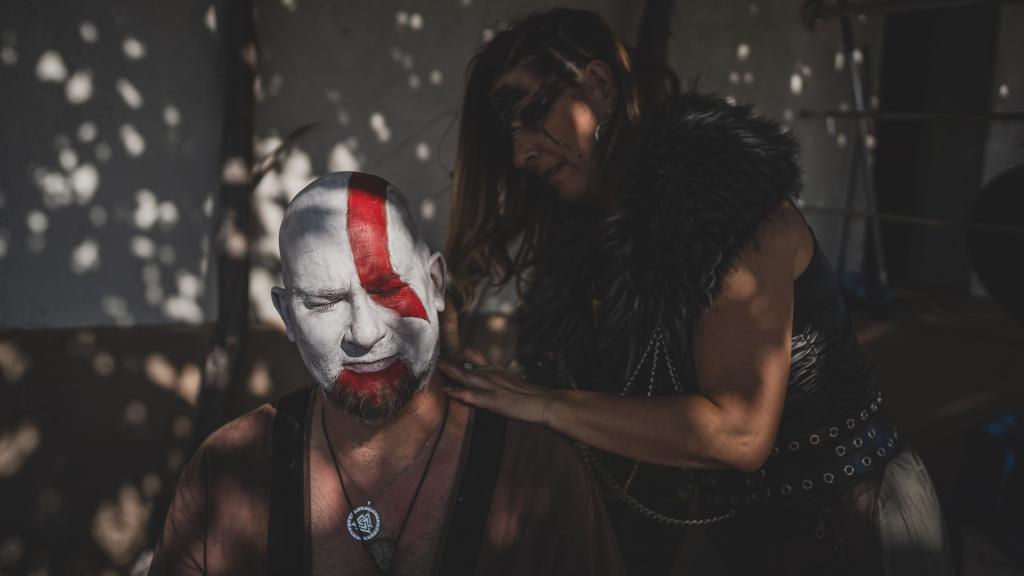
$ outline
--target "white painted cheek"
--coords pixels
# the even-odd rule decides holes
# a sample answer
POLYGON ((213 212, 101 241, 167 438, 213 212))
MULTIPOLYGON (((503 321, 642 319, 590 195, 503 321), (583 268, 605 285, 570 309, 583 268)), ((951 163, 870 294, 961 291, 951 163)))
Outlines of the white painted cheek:
POLYGON ((299 304, 296 313, 297 328, 296 332, 296 344, 307 368, 319 385, 329 387, 333 384, 342 368, 341 335, 339 328, 342 324, 335 311, 323 313, 309 313, 299 304), (323 314, 325 317, 314 317, 313 314, 323 314))

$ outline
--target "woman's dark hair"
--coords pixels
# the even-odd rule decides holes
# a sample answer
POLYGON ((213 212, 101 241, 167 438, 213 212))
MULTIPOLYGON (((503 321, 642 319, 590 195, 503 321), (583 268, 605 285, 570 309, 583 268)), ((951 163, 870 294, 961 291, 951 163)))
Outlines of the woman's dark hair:
POLYGON ((496 286, 521 277, 531 266, 538 247, 543 244, 560 200, 543 181, 518 170, 512 164, 512 141, 504 135, 508 118, 503 118, 491 97, 498 79, 512 70, 522 70, 545 82, 555 81, 575 89, 587 64, 596 60, 606 63, 612 71, 618 101, 610 121, 610 132, 597 143, 593 151, 597 173, 590 181, 600 183, 609 190, 614 190, 621 159, 640 125, 641 115, 679 91, 676 77, 669 70, 637 70, 630 53, 601 16, 591 11, 557 8, 516 20, 478 50, 468 64, 454 171, 448 236, 445 252, 458 297, 464 302, 473 298, 481 284, 496 286), (651 78, 641 86, 637 78, 651 78))

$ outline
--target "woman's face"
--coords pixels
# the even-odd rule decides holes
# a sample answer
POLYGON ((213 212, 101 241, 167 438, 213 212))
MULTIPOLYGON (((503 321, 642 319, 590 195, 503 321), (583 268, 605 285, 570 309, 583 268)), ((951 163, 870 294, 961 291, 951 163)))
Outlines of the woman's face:
MULTIPOLYGON (((579 202, 593 200, 588 181, 595 168, 592 152, 595 144, 595 129, 600 121, 609 114, 613 106, 613 97, 606 98, 607 82, 591 77, 589 65, 581 81, 572 86, 556 80, 543 80, 521 69, 510 71, 498 79, 491 95, 512 141, 512 162, 516 168, 540 178, 557 191, 564 200, 579 202)), ((600 63, 601 73, 608 70, 606 65, 600 63)))

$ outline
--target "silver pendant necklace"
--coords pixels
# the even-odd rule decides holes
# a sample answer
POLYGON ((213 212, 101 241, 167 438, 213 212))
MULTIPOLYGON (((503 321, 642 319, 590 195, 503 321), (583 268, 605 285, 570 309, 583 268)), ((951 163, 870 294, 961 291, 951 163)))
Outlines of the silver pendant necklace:
POLYGON ((381 573, 385 575, 391 574, 396 547, 405 527, 423 484, 447 421, 448 403, 446 402, 442 421, 437 430, 414 457, 392 478, 380 493, 378 499, 382 497, 425 451, 428 447, 432 445, 427 462, 394 540, 382 539, 373 540, 381 532, 382 524, 381 515, 373 506, 373 498, 368 498, 365 505, 354 507, 343 479, 343 469, 336 455, 326 426, 325 411, 326 395, 321 396, 321 427, 329 448, 342 491, 350 511, 346 520, 347 531, 352 538, 362 543, 365 549, 381 573))

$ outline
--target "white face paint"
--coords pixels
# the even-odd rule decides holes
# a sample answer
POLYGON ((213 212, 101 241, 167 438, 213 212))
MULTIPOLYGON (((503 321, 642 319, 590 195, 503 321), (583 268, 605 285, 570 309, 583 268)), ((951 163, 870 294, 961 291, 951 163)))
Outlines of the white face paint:
POLYGON ((437 313, 444 309, 445 266, 441 254, 433 253, 417 239, 412 216, 401 193, 377 177, 358 173, 335 173, 319 179, 302 191, 290 204, 281 228, 280 247, 286 288, 274 288, 273 300, 286 324, 290 341, 295 341, 306 366, 318 384, 351 415, 369 422, 392 418, 429 379, 437 357, 439 329, 437 313))

